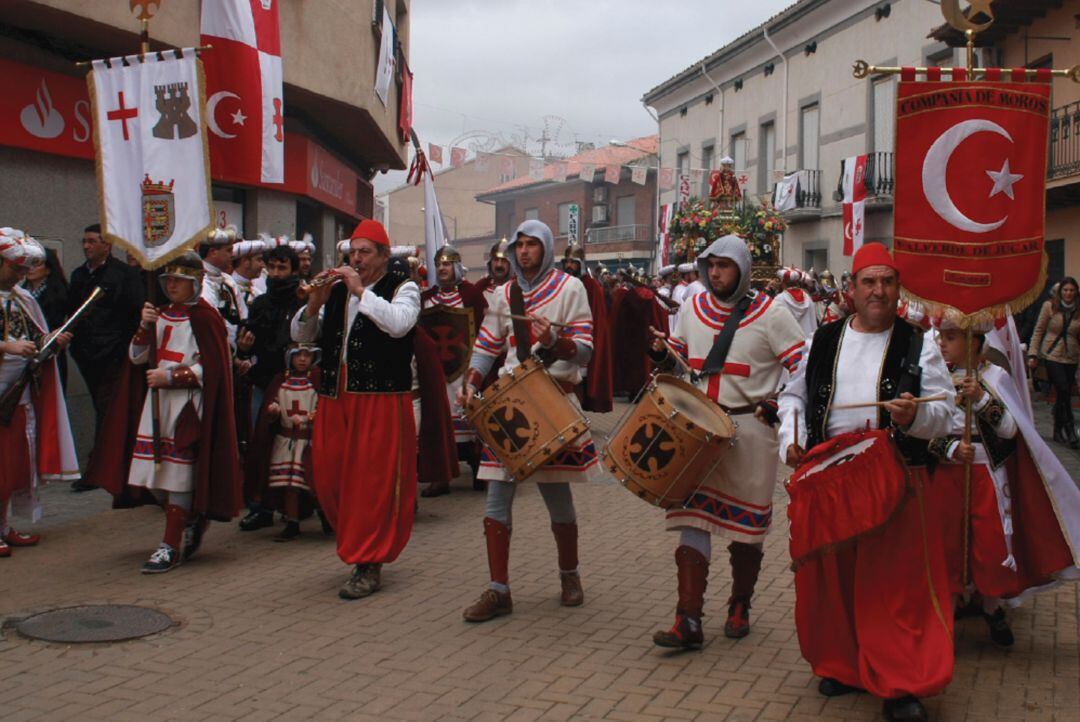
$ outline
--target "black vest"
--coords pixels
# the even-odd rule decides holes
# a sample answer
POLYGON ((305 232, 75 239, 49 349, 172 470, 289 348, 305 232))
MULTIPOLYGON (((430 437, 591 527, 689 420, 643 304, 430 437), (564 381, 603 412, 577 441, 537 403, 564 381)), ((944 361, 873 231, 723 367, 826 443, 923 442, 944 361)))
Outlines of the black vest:
MULTIPOLYGON (((807 448, 811 448, 827 439, 826 431, 829 411, 835 391, 837 365, 840 345, 850 319, 842 319, 821 327, 815 332, 805 371, 807 402, 805 422, 808 436, 807 448)), ((901 319, 896 319, 886 351, 880 374, 877 399, 881 401, 890 400, 906 392, 919 396, 921 386, 921 368, 917 366, 917 357, 912 346, 916 342, 920 351, 923 341, 923 333, 901 319), (913 367, 905 368, 910 353, 915 357, 913 367)), ((928 458, 925 441, 908 437, 896 430, 895 439, 906 461, 912 465, 926 465, 928 458)), ((891 422, 889 412, 882 407, 878 413, 878 428, 887 429, 891 422)))
MULTIPOLYGON (((373 321, 359 312, 346 336, 347 307, 350 293, 343 283, 333 289, 325 307, 320 340, 321 356, 319 366, 321 370, 320 395, 337 397, 340 370, 342 366, 344 350, 347 345, 346 391, 350 393, 402 393, 411 391, 414 327, 403 338, 394 338, 377 327, 373 321)), ((397 288, 409 279, 404 273, 388 272, 368 290, 383 299, 391 302, 397 288)))

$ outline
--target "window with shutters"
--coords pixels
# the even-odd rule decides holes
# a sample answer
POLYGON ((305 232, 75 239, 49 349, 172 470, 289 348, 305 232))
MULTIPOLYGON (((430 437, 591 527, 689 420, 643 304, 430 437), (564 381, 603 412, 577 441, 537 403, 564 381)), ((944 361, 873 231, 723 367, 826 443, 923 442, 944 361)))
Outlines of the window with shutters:
POLYGON ((800 115, 799 168, 809 170, 820 170, 819 161, 820 109, 816 103, 802 108, 800 115))
POLYGON ((872 84, 873 134, 873 143, 872 152, 893 152, 895 140, 896 84, 893 78, 876 79, 872 84))

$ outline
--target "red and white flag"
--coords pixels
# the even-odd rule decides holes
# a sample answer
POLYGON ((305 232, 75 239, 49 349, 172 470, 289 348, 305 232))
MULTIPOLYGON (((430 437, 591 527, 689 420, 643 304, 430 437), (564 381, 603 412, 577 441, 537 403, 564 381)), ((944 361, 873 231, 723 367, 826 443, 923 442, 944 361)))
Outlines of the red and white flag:
POLYGON ((531 158, 529 165, 529 176, 532 181, 542 181, 544 177, 545 165, 543 159, 539 158, 531 158))
POLYGON ((215 177, 247 183, 284 183, 284 118, 281 49, 277 0, 203 0, 201 15, 201 44, 213 46, 213 51, 205 54, 204 59, 207 93, 206 114, 210 137, 211 166, 215 177))
POLYGON ((455 168, 458 168, 464 165, 466 158, 467 149, 456 147, 451 148, 450 158, 451 166, 455 168))
POLYGON ((428 156, 431 162, 437 163, 441 165, 443 164, 443 154, 441 146, 429 143, 429 149, 428 156))
POLYGON ((670 250, 670 234, 669 230, 671 221, 673 217, 673 205, 669 204, 660 205, 659 222, 659 255, 661 265, 666 265, 669 263, 670 250))
POLYGON ((554 165, 553 178, 556 182, 565 182, 569 173, 569 164, 564 161, 556 161, 554 165))
POLYGON ((640 185, 645 185, 647 181, 648 166, 632 166, 631 179, 633 183, 640 185))
POLYGON ((842 184, 843 194, 843 256, 852 256, 863 244, 864 235, 866 190, 865 179, 867 155, 860 155, 844 159, 842 184))
POLYGON ((583 182, 594 182, 596 168, 594 164, 588 163, 582 163, 580 166, 579 177, 583 182))
POLYGON ((502 155, 500 169, 501 174, 508 176, 512 178, 516 177, 514 158, 510 156, 502 155))

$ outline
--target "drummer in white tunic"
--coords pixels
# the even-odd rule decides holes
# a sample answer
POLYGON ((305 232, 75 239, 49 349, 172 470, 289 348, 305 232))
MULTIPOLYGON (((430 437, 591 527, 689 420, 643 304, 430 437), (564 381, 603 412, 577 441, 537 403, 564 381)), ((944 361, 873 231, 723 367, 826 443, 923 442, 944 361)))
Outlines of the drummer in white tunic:
MULTIPOLYGON (((499 287, 477 338, 463 388, 461 403, 467 404, 500 354, 508 350, 500 376, 504 376, 534 353, 551 363, 546 368, 575 405, 574 387, 579 384, 592 353, 592 317, 585 287, 580 280, 554 267, 554 241, 550 228, 538 220, 522 222, 508 248, 515 279, 499 287), (531 321, 512 320, 509 315, 528 316, 531 321)), ((584 600, 578 568, 576 515, 568 482, 588 479, 599 470, 596 448, 588 432, 533 474, 549 512, 557 549, 562 589, 561 602, 564 606, 580 606, 584 600)), ((484 525, 491 582, 478 601, 464 611, 465 620, 478 623, 512 612, 508 577, 511 508, 516 486, 494 454, 484 446, 479 478, 489 480, 484 525)))
MULTIPOLYGON (((667 514, 667 529, 682 532, 675 555, 678 572, 678 603, 673 628, 655 633, 653 642, 663 647, 698 648, 703 640, 701 619, 711 551, 711 534, 728 538, 732 569, 732 585, 725 635, 736 639, 748 635, 750 601, 761 566, 762 546, 772 520, 772 499, 778 465, 776 431, 753 418, 765 414, 764 404, 774 396, 784 371, 793 372, 802 358, 805 339, 793 317, 766 294, 751 290, 751 255, 742 239, 731 234, 713 242, 697 260, 699 275, 708 290, 685 298, 670 345, 693 368, 692 382, 729 414, 738 425, 737 441, 693 495, 667 514), (733 314, 737 316, 726 354, 721 343, 733 314)), ((675 363, 663 341, 666 335, 653 328, 657 339, 653 347, 654 361, 671 369, 675 363)))

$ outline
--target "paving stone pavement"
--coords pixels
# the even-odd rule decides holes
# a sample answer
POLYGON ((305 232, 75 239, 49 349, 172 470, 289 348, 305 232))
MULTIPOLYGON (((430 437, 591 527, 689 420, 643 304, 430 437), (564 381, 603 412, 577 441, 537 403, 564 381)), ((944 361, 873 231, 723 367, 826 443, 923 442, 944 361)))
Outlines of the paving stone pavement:
MULTIPOLYGON (((486 585, 487 571, 481 524, 483 498, 459 479, 451 496, 423 501, 411 542, 399 560, 384 570, 384 589, 366 601, 340 602, 336 590, 348 574, 314 520, 305 522, 302 539, 290 544, 271 543, 272 530, 240 534, 234 525, 214 524, 197 559, 164 576, 141 576, 137 569, 159 540, 163 521, 158 509, 114 511, 101 491, 77 496, 58 486, 47 491, 44 543, 0 562, 0 719, 337 719, 593 719, 868 720, 880 718, 880 703, 864 694, 827 700, 816 693, 816 681, 800 654, 793 624, 794 582, 787 563, 785 493, 777 487, 775 519, 752 612, 753 634, 741 641, 725 640, 721 631, 729 585, 726 555, 719 543, 706 605, 707 644, 701 652, 668 653, 651 646, 651 632, 670 623, 674 604, 674 535, 663 531, 662 515, 611 483, 575 487, 586 603, 576 610, 559 607, 554 543, 536 486, 525 485, 516 501, 510 575, 516 608, 512 615, 481 625, 466 625, 459 615, 486 585), (165 610, 179 623, 174 629, 145 639, 110 645, 63 646, 22 639, 9 624, 35 611, 88 603, 142 604, 165 610)), ((956 675, 945 694, 925 701, 937 720, 1063 720, 1080 718, 1080 654, 1078 650, 1076 586, 1041 595, 1012 616, 1017 645, 1006 653, 990 646, 981 619, 958 622, 956 675)), ((620 414, 595 418, 598 436, 609 430, 620 414)))

